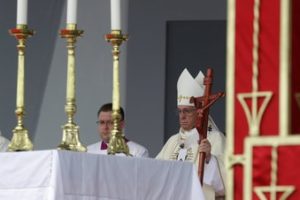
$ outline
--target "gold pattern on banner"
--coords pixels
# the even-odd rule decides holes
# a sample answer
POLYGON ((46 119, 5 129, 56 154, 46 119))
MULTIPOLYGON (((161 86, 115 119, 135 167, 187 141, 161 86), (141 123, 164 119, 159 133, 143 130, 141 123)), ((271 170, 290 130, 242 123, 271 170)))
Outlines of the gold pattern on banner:
MULTIPOLYGON (((243 200, 252 200, 254 193, 260 200, 267 200, 266 193, 270 200, 278 199, 285 200, 294 195, 295 185, 288 183, 288 185, 277 185, 278 171, 277 148, 280 146, 300 146, 300 135, 291 135, 289 130, 290 114, 287 109, 290 107, 289 95, 290 59, 290 51, 288 51, 290 44, 290 30, 289 26, 291 9, 291 0, 280 0, 280 57, 279 104, 280 111, 278 136, 261 136, 260 131, 260 123, 274 93, 274 91, 259 91, 259 38, 260 28, 259 24, 260 6, 261 0, 254 0, 253 17, 253 45, 252 54, 253 58, 252 69, 252 91, 244 91, 235 96, 235 92, 236 78, 236 65, 235 61, 236 43, 236 9, 237 0, 228 0, 227 25, 227 82, 226 87, 227 92, 226 107, 227 111, 226 120, 227 141, 226 160, 227 177, 229 177, 226 189, 226 199, 236 199, 235 194, 236 184, 241 184, 235 182, 234 166, 238 165, 242 165, 243 169, 243 190, 241 191, 243 195, 243 200), (255 169, 253 167, 253 147, 272 147, 271 180, 270 185, 259 185, 253 186, 253 173, 255 169), (249 136, 244 139, 244 151, 238 154, 235 154, 235 120, 235 100, 236 96, 244 111, 249 127, 249 136)), ((300 109, 300 93, 296 93, 295 96, 300 109)))
POLYGON ((227 3, 227 36, 226 67, 226 94, 227 92, 226 99, 226 108, 227 110, 225 119, 226 123, 226 130, 227 134, 226 143, 226 151, 225 153, 226 157, 225 161, 226 171, 226 176, 228 177, 228 181, 226 181, 226 199, 230 200, 234 198, 234 182, 233 163, 235 163, 236 157, 234 154, 234 127, 235 111, 234 107, 235 103, 235 88, 234 90, 235 82, 235 63, 236 57, 235 59, 236 47, 235 41, 236 21, 236 0, 228 0, 227 3))
POLYGON ((260 124, 262 117, 272 96, 272 92, 268 91, 259 91, 258 76, 259 78, 259 36, 260 28, 259 30, 260 6, 260 0, 255 0, 254 5, 254 11, 253 34, 253 48, 252 52, 253 56, 252 70, 253 74, 252 79, 252 92, 248 93, 239 93, 237 96, 238 100, 239 100, 246 115, 247 120, 249 129, 249 136, 258 136, 259 132, 260 124), (246 99, 252 99, 251 104, 251 112, 249 106, 247 106, 246 99), (260 98, 264 98, 263 103, 259 109, 258 100, 260 98))
POLYGON ((277 167, 278 159, 278 154, 277 147, 275 144, 272 148, 272 153, 271 172, 271 185, 269 186, 262 186, 254 187, 254 190, 260 200, 267 200, 267 198, 265 195, 265 193, 269 193, 270 195, 270 200, 277 200, 277 194, 278 192, 282 193, 281 200, 285 200, 292 194, 295 189, 295 187, 293 186, 279 186, 277 185, 278 165, 277 167))
POLYGON ((258 196, 260 200, 268 200, 264 193, 270 193, 271 198, 269 199, 272 200, 277 200, 277 193, 282 193, 280 200, 287 200, 292 193, 295 189, 295 187, 293 186, 271 186, 269 187, 263 187, 255 188, 255 191, 258 196))
POLYGON ((270 101, 272 96, 272 92, 254 92, 250 93, 241 93, 237 95, 238 99, 239 100, 246 115, 247 120, 249 129, 249 135, 252 136, 258 136, 259 134, 259 130, 262 117, 266 109, 268 104, 270 101), (252 99, 252 103, 251 110, 250 109, 246 102, 246 99, 252 99), (258 102, 259 98, 264 98, 262 103, 260 107, 259 108, 258 102))
POLYGON ((278 175, 278 153, 277 149, 280 145, 281 147, 286 146, 300 146, 300 136, 296 135, 294 136, 280 137, 274 136, 252 137, 247 137, 245 141, 244 151, 245 153, 244 172, 244 195, 243 200, 249 200, 253 199, 252 196, 252 191, 258 196, 260 200, 267 200, 266 194, 269 194, 270 197, 269 200, 275 200, 279 199, 282 200, 286 200, 292 195, 296 188, 296 186, 292 185, 277 185, 278 175), (270 170, 271 178, 270 185, 266 186, 259 186, 253 187, 253 170, 254 172, 253 163, 253 147, 272 147, 271 158, 271 172, 270 170), (278 199, 278 193, 282 194, 278 199))
POLYGON ((229 161, 228 159, 229 164, 228 162, 230 168, 231 168, 235 165, 241 164, 240 165, 246 164, 245 163, 245 159, 244 155, 236 155, 238 154, 229 156, 229 161))

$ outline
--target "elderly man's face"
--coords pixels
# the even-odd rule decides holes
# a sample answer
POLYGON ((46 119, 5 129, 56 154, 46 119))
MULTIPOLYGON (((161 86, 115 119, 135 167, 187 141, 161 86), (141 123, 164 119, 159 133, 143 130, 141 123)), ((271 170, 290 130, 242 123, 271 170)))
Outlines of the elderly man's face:
POLYGON ((180 126, 183 130, 188 131, 194 128, 195 126, 196 118, 197 114, 196 110, 194 106, 186 106, 180 105, 179 107, 178 105, 178 110, 179 120, 180 126))

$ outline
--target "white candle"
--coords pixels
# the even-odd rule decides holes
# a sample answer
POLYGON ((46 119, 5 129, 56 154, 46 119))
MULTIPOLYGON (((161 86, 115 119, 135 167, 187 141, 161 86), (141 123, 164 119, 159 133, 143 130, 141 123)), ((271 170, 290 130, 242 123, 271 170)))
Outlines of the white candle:
POLYGON ((77 0, 68 0, 67 3, 67 24, 76 24, 77 22, 77 0))
POLYGON ((111 0, 111 29, 114 30, 121 30, 121 0, 111 0))
POLYGON ((17 3, 17 24, 21 24, 26 25, 27 23, 27 10, 28 0, 18 0, 17 3))

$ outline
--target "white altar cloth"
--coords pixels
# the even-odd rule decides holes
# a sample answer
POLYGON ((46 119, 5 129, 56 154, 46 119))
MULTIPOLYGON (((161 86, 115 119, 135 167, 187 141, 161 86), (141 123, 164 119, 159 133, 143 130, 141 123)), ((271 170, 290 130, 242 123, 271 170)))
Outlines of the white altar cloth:
POLYGON ((52 150, 47 150, 43 151, 21 152, 12 152, 0 153, 0 200, 197 200, 205 199, 203 194, 194 165, 188 162, 165 161, 146 158, 142 158, 126 157, 94 154, 52 150))

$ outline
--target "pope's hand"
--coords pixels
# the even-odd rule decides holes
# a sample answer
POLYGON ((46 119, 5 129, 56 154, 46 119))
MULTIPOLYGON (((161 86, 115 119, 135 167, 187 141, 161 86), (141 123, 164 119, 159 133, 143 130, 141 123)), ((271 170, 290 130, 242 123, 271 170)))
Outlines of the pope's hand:
POLYGON ((206 155, 206 162, 208 163, 210 159, 211 155, 211 145, 210 143, 207 139, 203 139, 200 143, 199 148, 199 152, 204 152, 206 155))

